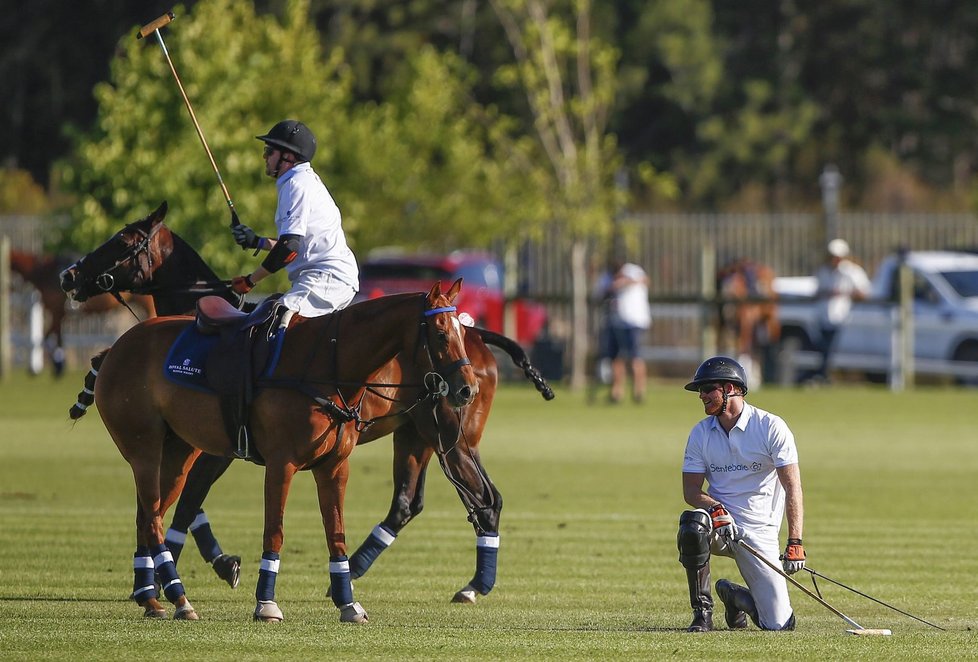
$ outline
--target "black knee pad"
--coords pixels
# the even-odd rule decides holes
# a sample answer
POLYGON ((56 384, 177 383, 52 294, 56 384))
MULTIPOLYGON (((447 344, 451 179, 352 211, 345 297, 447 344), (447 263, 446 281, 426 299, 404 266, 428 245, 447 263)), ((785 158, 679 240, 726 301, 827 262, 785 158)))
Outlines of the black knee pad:
POLYGON ((712 528, 711 516, 704 510, 683 511, 680 517, 677 538, 680 564, 689 569, 696 569, 701 567, 709 561, 710 555, 709 541, 712 528))

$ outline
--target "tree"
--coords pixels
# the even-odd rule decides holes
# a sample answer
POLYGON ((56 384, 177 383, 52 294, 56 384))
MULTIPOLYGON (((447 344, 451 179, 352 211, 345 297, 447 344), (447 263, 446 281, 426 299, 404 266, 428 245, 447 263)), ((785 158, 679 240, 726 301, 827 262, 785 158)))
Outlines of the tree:
POLYGON ((609 235, 615 210, 613 177, 621 162, 614 137, 606 132, 608 116, 614 98, 616 50, 591 35, 591 9, 589 0, 581 0, 571 3, 548 3, 541 0, 489 0, 503 26, 515 57, 515 65, 499 67, 498 80, 505 85, 517 86, 524 91, 533 127, 544 157, 546 191, 553 219, 566 228, 571 254, 570 274, 572 286, 571 387, 579 390, 585 385, 588 348, 588 269, 587 238, 609 235))
MULTIPOLYGON (((275 187, 264 178, 260 144, 254 137, 285 117, 301 118, 315 128, 325 163, 331 158, 329 147, 344 128, 349 107, 349 84, 343 75, 339 51, 324 59, 316 32, 308 28, 305 0, 291 0, 283 23, 270 16, 258 17, 249 4, 229 0, 208 0, 197 3, 192 17, 176 8, 177 20, 164 30, 168 50, 243 222, 268 235, 274 232, 271 213, 275 205, 275 187)), ((122 223, 141 218, 166 198, 170 205, 169 225, 190 242, 218 272, 235 273, 255 259, 235 247, 227 228, 227 205, 162 53, 153 39, 135 40, 132 31, 119 41, 119 54, 112 62, 110 82, 96 86, 99 113, 95 129, 78 137, 74 156, 64 164, 65 184, 79 196, 72 212, 74 222, 66 239, 77 248, 96 246, 122 223)))
MULTIPOLYGON (((167 46, 242 221, 264 235, 274 233, 275 186, 264 177, 257 135, 284 117, 301 119, 316 131, 319 147, 313 163, 339 204, 353 249, 362 257, 374 246, 395 244, 449 250, 465 246, 486 247, 494 238, 531 227, 544 217, 545 203, 531 168, 533 143, 514 130, 512 120, 473 101, 471 69, 457 57, 426 46, 401 64, 384 101, 355 104, 342 48, 323 54, 309 22, 306 0, 291 0, 282 19, 256 15, 246 4, 227 0, 201 0, 190 17, 181 15, 166 31, 167 46)), ((253 264, 253 257, 235 248, 226 227, 228 215, 223 195, 158 45, 125 37, 112 67, 112 82, 98 86, 99 114, 96 130, 79 137, 75 157, 64 164, 66 184, 79 196, 67 241, 76 248, 95 246, 124 222, 144 216, 164 198, 170 202, 169 224, 193 245, 218 272, 233 273, 253 264)))

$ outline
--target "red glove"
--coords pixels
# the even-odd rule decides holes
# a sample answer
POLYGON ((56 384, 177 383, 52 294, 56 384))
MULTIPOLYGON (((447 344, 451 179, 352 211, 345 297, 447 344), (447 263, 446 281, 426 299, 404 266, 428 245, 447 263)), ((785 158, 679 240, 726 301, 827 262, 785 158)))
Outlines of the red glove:
POLYGON ((243 276, 237 276, 231 279, 231 287, 234 292, 242 295, 246 294, 254 288, 255 284, 251 279, 250 275, 245 275, 243 276))
POLYGON ((789 538, 784 552, 780 558, 782 561, 784 572, 789 575, 793 574, 801 570, 805 567, 806 555, 801 539, 793 539, 789 538))
POLYGON ((709 510, 712 521, 713 531, 721 538, 732 541, 739 538, 739 532, 732 517, 722 504, 718 503, 709 510))

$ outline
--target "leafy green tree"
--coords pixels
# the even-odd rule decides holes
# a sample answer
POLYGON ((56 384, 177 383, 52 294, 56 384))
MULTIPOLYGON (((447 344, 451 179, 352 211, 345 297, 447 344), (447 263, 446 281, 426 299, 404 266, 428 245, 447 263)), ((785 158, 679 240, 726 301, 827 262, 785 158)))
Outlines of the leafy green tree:
MULTIPOLYGON (((270 16, 257 16, 249 4, 228 0, 208 0, 197 3, 192 16, 176 8, 177 19, 163 31, 168 51, 241 218, 260 233, 272 234, 276 191, 272 182, 265 177, 259 142, 254 137, 285 117, 302 119, 315 129, 321 149, 316 164, 330 164, 330 146, 344 129, 349 103, 349 84, 342 71, 339 51, 324 59, 316 32, 309 27, 305 0, 291 0, 282 23, 270 16)), ((159 46, 153 38, 136 41, 130 33, 119 41, 119 54, 112 62, 110 82, 96 86, 100 114, 93 132, 79 136, 74 156, 64 166, 65 185, 78 196, 67 241, 76 248, 94 247, 124 223, 143 217, 164 199, 169 202, 168 224, 198 249, 217 272, 232 275, 256 259, 236 247, 228 230, 229 215, 224 197, 159 46)))
POLYGON ((543 159, 533 168, 544 185, 552 217, 566 232, 571 259, 569 276, 572 283, 571 382, 578 389, 585 385, 588 348, 588 239, 609 236, 616 209, 614 174, 622 164, 614 137, 606 129, 615 91, 615 70, 618 52, 591 33, 591 8, 589 0, 550 3, 539 0, 489 0, 504 29, 514 55, 514 64, 501 66, 496 77, 501 84, 519 89, 525 94, 529 115, 527 125, 533 127, 543 159))
POLYGON ((351 230, 362 250, 394 243, 409 248, 425 247, 436 250, 450 250, 468 246, 487 246, 493 239, 523 231, 546 218, 544 201, 534 180, 526 177, 526 164, 532 160, 532 143, 512 134, 512 122, 491 109, 480 106, 471 97, 472 71, 457 57, 425 46, 400 67, 396 84, 383 102, 359 105, 335 148, 343 162, 337 163, 333 179, 343 196, 344 217, 351 220, 351 230))

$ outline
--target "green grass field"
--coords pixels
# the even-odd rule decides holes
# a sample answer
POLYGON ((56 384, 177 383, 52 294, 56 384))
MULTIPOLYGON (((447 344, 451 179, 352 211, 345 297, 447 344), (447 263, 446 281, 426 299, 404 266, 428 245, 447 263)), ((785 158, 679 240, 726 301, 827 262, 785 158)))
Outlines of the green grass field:
MULTIPOLYGON (((646 405, 588 406, 582 396, 561 392, 547 404, 526 384, 502 389, 482 447, 483 461, 504 496, 498 581, 494 591, 474 606, 449 604, 450 597, 470 578, 474 567, 474 535, 456 495, 435 465, 429 474, 426 508, 354 589, 372 619, 366 626, 343 625, 324 591, 328 583, 327 557, 312 477, 303 473, 294 483, 286 517, 286 537, 276 597, 287 619, 278 626, 251 622, 262 529, 261 468, 236 464, 212 491, 207 510, 224 549, 244 557, 241 586, 233 592, 214 575, 189 543, 179 564, 190 598, 203 618, 200 622, 145 621, 129 596, 135 495, 130 471, 94 413, 72 426, 65 415, 83 380, 79 372, 61 381, 13 374, 0 388, 0 659, 122 659, 187 657, 197 659, 563 659, 872 659, 957 660, 978 657, 978 523, 974 482, 978 469, 978 440, 974 426, 976 391, 935 389, 895 395, 878 388, 848 386, 810 391, 763 389, 748 400, 785 417, 798 440, 806 504, 805 541, 811 567, 947 629, 941 632, 821 581, 824 598, 864 626, 892 628, 893 637, 865 638, 845 635, 846 623, 792 588, 799 629, 795 633, 725 632, 693 636, 682 631, 690 619, 684 574, 675 547, 682 452, 688 430, 703 414, 697 399, 674 383, 654 383, 646 405)), ((390 443, 384 439, 354 452, 346 512, 351 551, 386 513, 390 496, 390 443)), ((715 558, 712 578, 738 577, 733 561, 715 558)))

